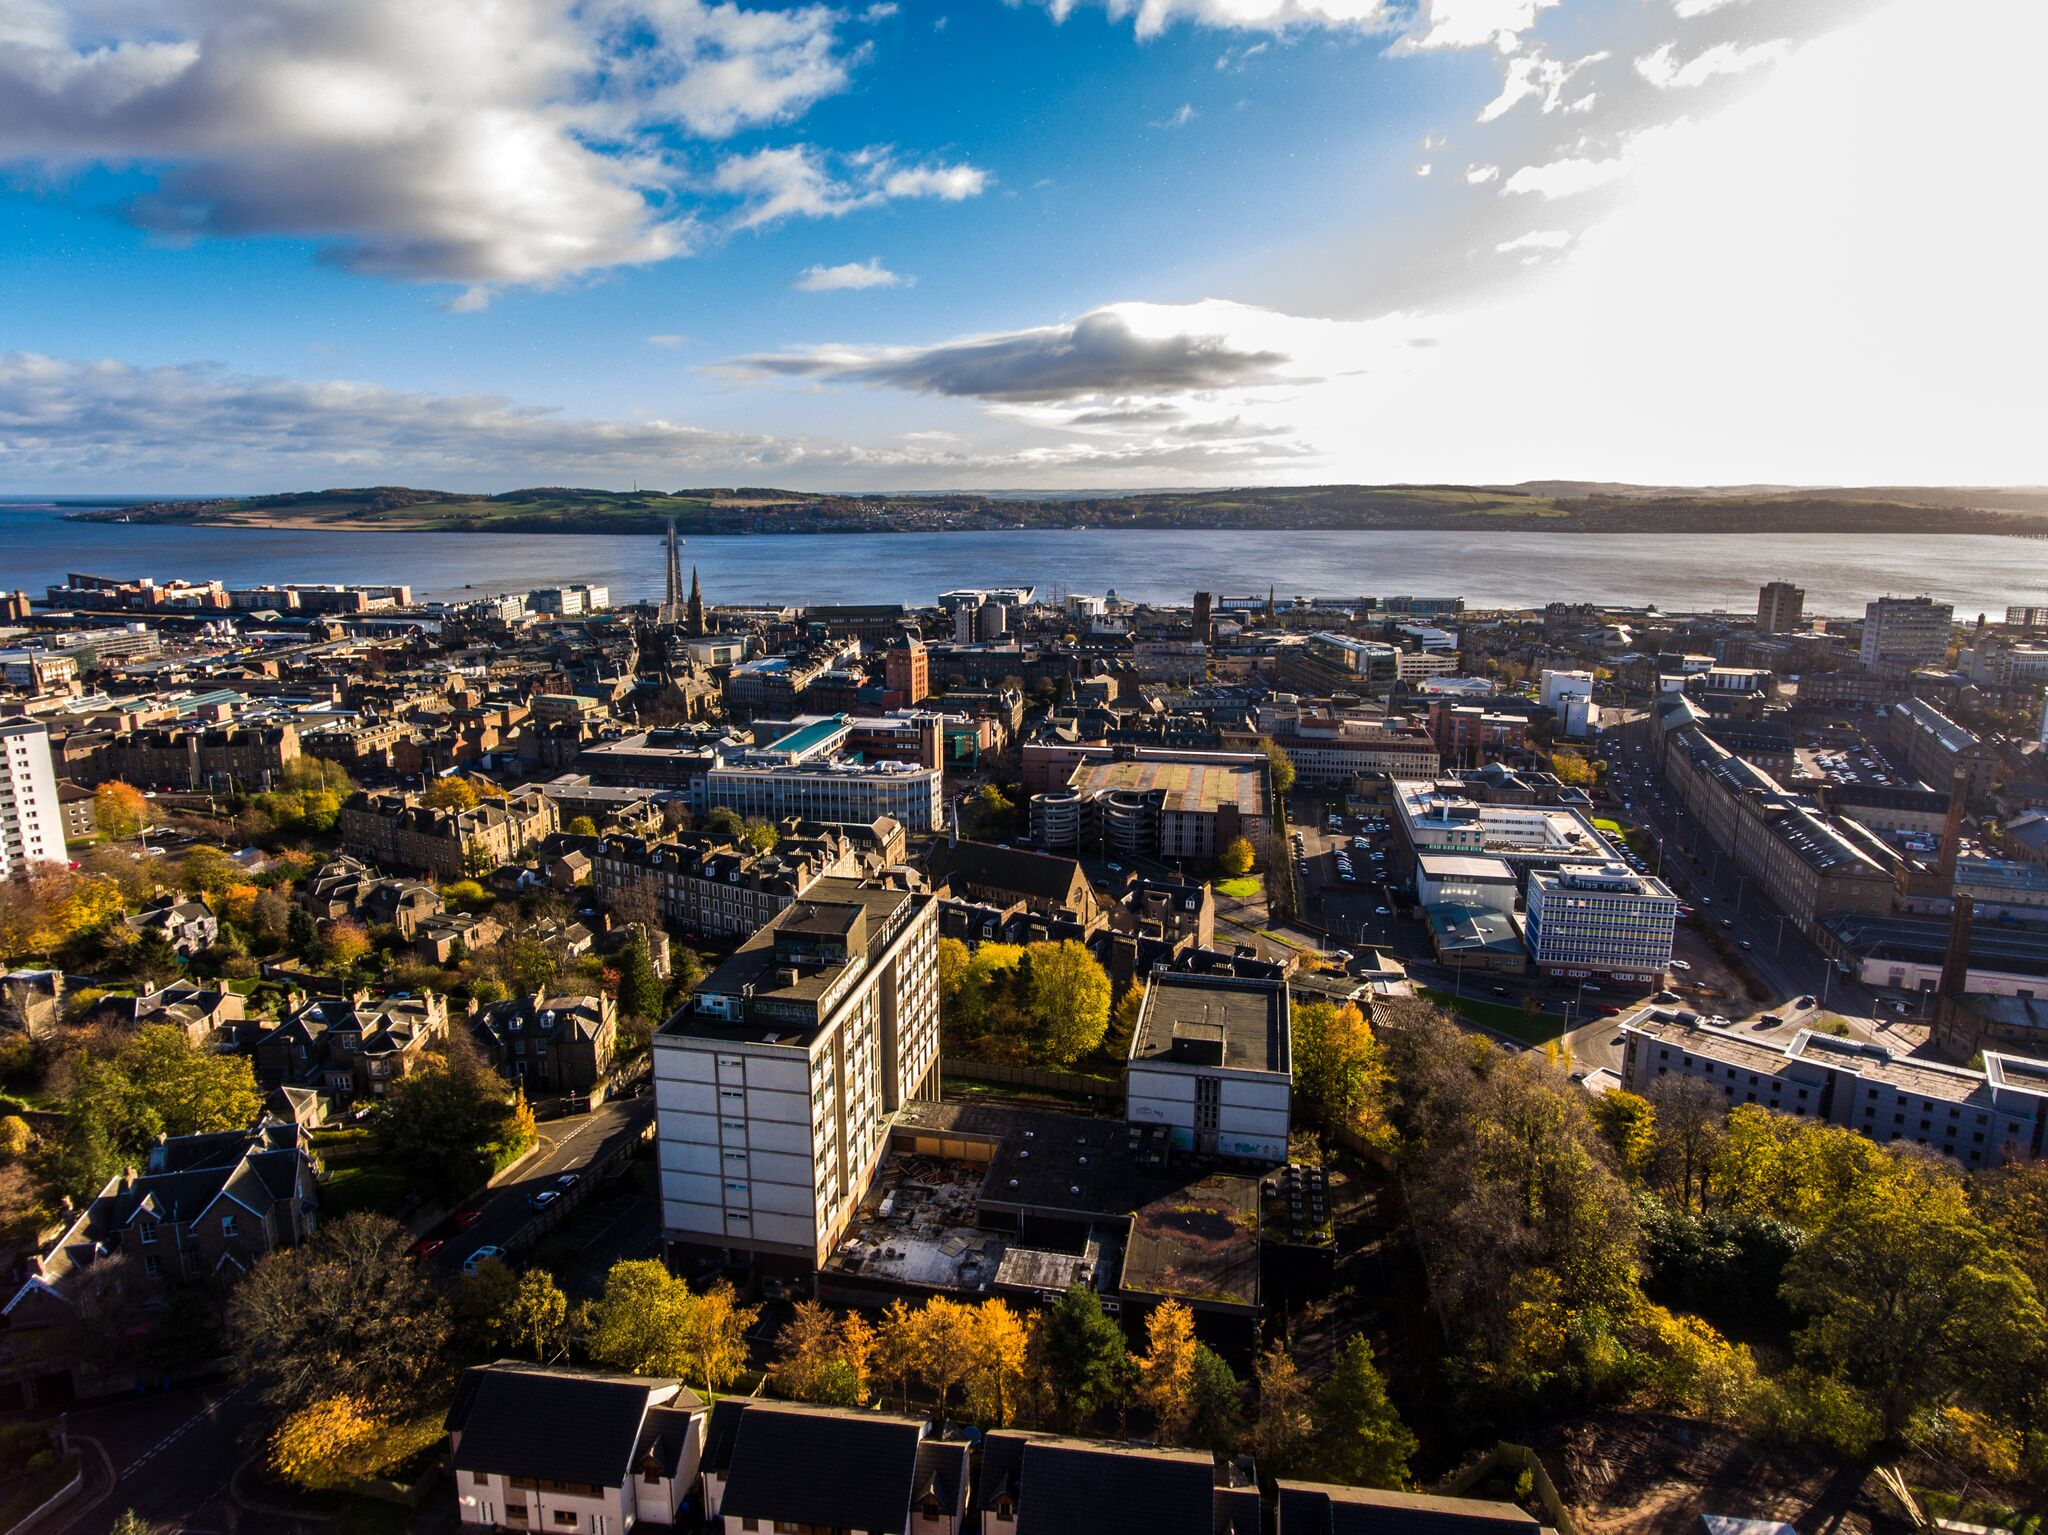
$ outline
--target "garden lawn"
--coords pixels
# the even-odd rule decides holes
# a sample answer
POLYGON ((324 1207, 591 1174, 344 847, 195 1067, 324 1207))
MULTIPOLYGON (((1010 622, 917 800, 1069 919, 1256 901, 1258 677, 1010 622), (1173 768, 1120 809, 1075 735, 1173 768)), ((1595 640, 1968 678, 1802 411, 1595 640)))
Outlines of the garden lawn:
POLYGON ((1264 878, 1256 873, 1243 876, 1216 881, 1213 887, 1217 895, 1239 900, 1249 900, 1258 896, 1264 888, 1264 878))
POLYGON ((1532 1047, 1540 1047, 1561 1037, 1565 1031, 1565 1020, 1557 1014, 1546 1012, 1530 1013, 1520 1008, 1469 998, 1461 998, 1434 988, 1417 988, 1435 1004, 1469 1021, 1483 1025, 1532 1047))

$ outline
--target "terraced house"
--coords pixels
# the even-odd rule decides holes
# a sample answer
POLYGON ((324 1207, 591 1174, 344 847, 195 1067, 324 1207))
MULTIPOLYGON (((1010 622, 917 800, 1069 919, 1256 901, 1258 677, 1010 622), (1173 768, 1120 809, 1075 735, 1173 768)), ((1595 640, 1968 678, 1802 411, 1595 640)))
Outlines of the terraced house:
POLYGON ((515 860, 558 829, 556 803, 536 789, 525 789, 467 810, 437 810, 418 803, 418 795, 398 792, 358 792, 340 810, 339 830, 346 853, 385 866, 425 870, 446 881, 467 878, 515 860))

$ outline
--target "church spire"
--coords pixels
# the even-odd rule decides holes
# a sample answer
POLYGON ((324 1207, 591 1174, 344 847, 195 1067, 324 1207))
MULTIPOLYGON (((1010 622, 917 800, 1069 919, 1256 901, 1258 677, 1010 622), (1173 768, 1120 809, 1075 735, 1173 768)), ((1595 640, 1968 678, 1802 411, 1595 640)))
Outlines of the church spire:
POLYGON ((688 631, 694 636, 702 636, 707 633, 705 614, 697 568, 693 563, 688 601, 688 631))

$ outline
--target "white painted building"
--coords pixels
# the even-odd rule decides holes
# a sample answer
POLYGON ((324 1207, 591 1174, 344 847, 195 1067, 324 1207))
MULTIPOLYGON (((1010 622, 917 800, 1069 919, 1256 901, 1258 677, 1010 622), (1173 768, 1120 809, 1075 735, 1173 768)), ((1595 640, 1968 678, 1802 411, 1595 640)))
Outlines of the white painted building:
POLYGON ((6 877, 37 863, 64 863, 68 858, 63 809, 58 797, 47 730, 41 723, 20 722, 0 725, 0 877, 6 877))
POLYGON ((677 1381, 500 1361, 464 1371, 448 1418, 459 1522, 469 1528, 557 1531, 570 1535, 622 1535, 640 1525, 673 1526, 697 1478, 703 1447, 705 1410, 700 1400, 677 1381))
POLYGON ((1286 982, 1154 971, 1148 982, 1128 1061, 1126 1118, 1133 1123, 1169 1125, 1176 1146, 1199 1153, 1274 1162, 1286 1161, 1291 1114, 1291 1022, 1286 982))
POLYGON ((889 1118, 904 1101, 937 1096, 938 1087, 937 901, 928 894, 831 878, 819 881, 715 970, 654 1037, 654 1063, 664 1228, 669 1242, 810 1271, 839 1244, 881 1158, 889 1118))
POLYGON ((1525 932, 1536 965, 1549 973, 1576 977, 1593 975, 1645 982, 1660 981, 1670 962, 1679 901, 1661 881, 1617 863, 1576 863, 1530 873, 1527 886, 1525 932))
POLYGON ((1420 855, 1416 861, 1416 904, 1426 907, 1443 904, 1477 908, 1512 915, 1517 907, 1521 881, 1504 859, 1481 856, 1433 853, 1420 855))
POLYGON ((1600 717, 1597 705, 1593 702, 1594 678, 1590 671, 1545 669, 1541 679, 1541 697, 1543 704, 1557 712, 1561 734, 1569 738, 1582 740, 1597 729, 1600 717))

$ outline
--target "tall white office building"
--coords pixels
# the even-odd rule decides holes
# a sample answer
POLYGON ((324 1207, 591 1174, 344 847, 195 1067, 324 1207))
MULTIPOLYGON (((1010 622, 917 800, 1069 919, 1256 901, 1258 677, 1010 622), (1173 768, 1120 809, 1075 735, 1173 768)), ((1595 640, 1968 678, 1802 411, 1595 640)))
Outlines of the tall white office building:
POLYGON ((707 977, 655 1036, 653 1049, 664 1231, 671 1245, 805 1276, 822 1264, 843 1238, 883 1156, 891 1117, 903 1104, 939 1093, 938 904, 930 894, 833 878, 818 881, 707 977))
POLYGON ((33 864, 43 862, 64 863, 68 855, 47 730, 39 723, 22 722, 0 725, 0 877, 10 876, 33 864))
POLYGON ((1886 597, 1867 603, 1859 659, 1866 670, 1878 670, 1887 664, 1912 669, 1945 664, 1953 622, 1953 608, 1925 597, 1901 598, 1886 597))
POLYGON ((1537 966, 1547 974, 1579 978, 1590 976, 1642 982, 1660 981, 1670 962, 1678 902, 1661 880, 1637 874, 1621 864, 1566 864, 1552 870, 1530 872, 1526 896, 1526 940, 1537 966))

